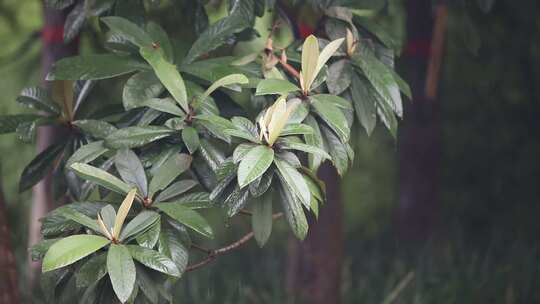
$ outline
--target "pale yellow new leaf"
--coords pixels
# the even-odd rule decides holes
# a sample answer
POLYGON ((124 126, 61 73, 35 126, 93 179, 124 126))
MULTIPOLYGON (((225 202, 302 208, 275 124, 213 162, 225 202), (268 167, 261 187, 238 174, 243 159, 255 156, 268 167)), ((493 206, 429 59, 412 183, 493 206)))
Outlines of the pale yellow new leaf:
POLYGON ((287 108, 285 98, 280 97, 274 104, 273 107, 274 108, 270 122, 268 125, 268 134, 269 132, 268 144, 272 145, 281 130, 279 128, 281 124, 281 121, 285 114, 287 108))
POLYGON ((281 97, 276 103, 277 108, 274 112, 269 128, 269 135, 268 144, 271 145, 275 142, 281 133, 281 132, 287 123, 291 114, 292 114, 301 101, 297 100, 287 103, 285 101, 285 97, 281 97))
POLYGON ((346 37, 347 51, 348 55, 352 55, 354 53, 355 47, 354 42, 354 38, 353 34, 349 28, 347 28, 346 37))
POLYGON ((107 228, 102 219, 99 213, 97 215, 97 221, 103 235, 107 237, 110 241, 111 240, 113 239, 111 234, 107 229, 107 228))
POLYGON ((315 78, 322 68, 331 57, 339 48, 345 39, 346 38, 340 38, 331 42, 323 49, 318 58, 317 65, 316 69, 314 73, 313 79, 316 79, 315 78))
POLYGON ((259 140, 262 140, 263 138, 267 139, 267 128, 265 122, 265 114, 263 115, 261 115, 258 121, 259 127, 260 127, 259 140))
POLYGON ((52 94, 53 100, 60 104, 64 111, 65 117, 70 120, 73 118, 73 106, 74 108, 73 101, 74 97, 73 88, 73 82, 69 80, 57 80, 53 82, 52 89, 52 94))
POLYGON ((318 63, 319 55, 319 46, 318 41, 316 37, 311 35, 305 39, 302 49, 301 69, 302 83, 303 81, 302 87, 305 91, 309 90, 312 83, 316 76, 316 72, 318 63))
POLYGON ((118 239, 124 222, 131 207, 135 197, 137 191, 136 188, 135 188, 130 191, 129 192, 120 206, 115 220, 113 231, 113 238, 118 239))

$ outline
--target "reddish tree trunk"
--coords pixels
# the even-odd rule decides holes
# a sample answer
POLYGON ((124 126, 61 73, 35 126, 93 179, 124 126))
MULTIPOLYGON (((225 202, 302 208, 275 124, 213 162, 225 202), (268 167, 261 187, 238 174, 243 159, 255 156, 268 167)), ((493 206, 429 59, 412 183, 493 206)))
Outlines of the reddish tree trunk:
MULTIPOLYGON (((43 80, 49 71, 53 63, 62 58, 74 55, 77 51, 77 43, 75 42, 66 45, 63 42, 63 27, 66 16, 66 11, 55 10, 44 6, 43 11, 44 23, 42 33, 42 40, 43 44, 42 53, 42 70, 43 80)), ((53 207, 52 178, 51 173, 33 188, 33 204, 30 212, 29 231, 29 246, 36 244, 41 238, 40 232, 41 224, 39 220, 53 207)), ((39 153, 51 145, 55 141, 57 130, 51 127, 40 127, 37 132, 37 153, 39 153)), ((28 274, 30 286, 33 286, 34 278, 35 274, 39 271, 40 263, 30 261, 29 273, 28 274)), ((47 82, 43 81, 44 86, 50 88, 47 82)))
POLYGON ((319 171, 319 177, 326 183, 327 200, 321 208, 319 219, 309 216, 309 231, 306 239, 302 243, 292 238, 289 242, 289 255, 287 269, 287 290, 291 299, 295 299, 295 303, 324 304, 335 304, 340 303, 341 294, 340 290, 343 248, 343 229, 342 224, 343 210, 339 177, 336 171, 329 163, 325 163, 319 171))
MULTIPOLYGON (((403 240, 415 240, 419 241, 427 239, 433 231, 437 210, 441 146, 440 137, 439 105, 434 99, 426 98, 426 83, 428 64, 431 55, 430 48, 433 25, 432 0, 411 0, 406 2, 407 20, 408 45, 400 61, 405 77, 411 86, 413 94, 413 101, 405 103, 405 113, 403 122, 401 126, 398 146, 400 170, 399 178, 400 182, 399 204, 397 215, 399 234, 403 240)), ((432 78, 430 84, 434 85, 432 78)))
POLYGON ((6 204, 1 188, 0 191, 0 271, 3 273, 0 276, 0 304, 16 304, 20 303, 17 275, 17 266, 13 251, 11 244, 11 237, 7 215, 6 204))

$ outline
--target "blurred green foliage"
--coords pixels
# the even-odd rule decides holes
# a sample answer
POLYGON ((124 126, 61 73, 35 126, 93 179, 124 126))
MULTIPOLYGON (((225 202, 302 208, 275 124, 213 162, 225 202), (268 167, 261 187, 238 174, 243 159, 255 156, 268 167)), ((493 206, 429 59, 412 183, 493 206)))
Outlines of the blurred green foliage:
MULTIPOLYGON (((39 0, 5 0, 0 3, 0 39, 2 46, 0 50, 0 111, 1 115, 20 113, 22 108, 14 101, 24 86, 38 84, 40 80, 40 44, 39 37, 36 33, 40 30, 42 21, 41 16, 41 5, 39 0)), ((22 287, 25 281, 25 268, 27 260, 27 235, 28 211, 31 204, 31 192, 18 194, 18 180, 25 165, 35 156, 35 146, 19 142, 14 133, 0 137, 0 172, 2 189, 8 205, 8 220, 11 225, 12 241, 21 274, 19 278, 22 287)))
MULTIPOLYGON (((346 177, 343 184, 346 207, 346 269, 343 280, 343 295, 346 303, 382 303, 384 299, 410 271, 416 275, 400 295, 400 303, 534 303, 540 301, 540 294, 534 286, 539 276, 536 233, 539 227, 537 218, 540 213, 538 194, 540 142, 538 136, 537 115, 540 109, 540 24, 538 3, 531 1, 497 1, 492 12, 486 15, 477 8, 456 8, 451 11, 440 99, 443 122, 443 148, 440 222, 436 239, 420 247, 411 248, 396 243, 391 222, 398 195, 396 146, 388 134, 377 129, 371 138, 361 137, 354 169, 346 177)), ((192 273, 179 283, 176 290, 183 303, 283 303, 285 296, 283 275, 285 270, 287 235, 282 228, 274 234, 265 250, 261 250, 253 243, 233 254, 219 259, 214 266, 192 273)), ((40 0, 5 0, 0 3, 0 40, 4 46, 0 50, 0 113, 7 114, 21 112, 14 101, 22 87, 39 83, 40 43, 36 42, 22 55, 16 51, 34 31, 39 30, 41 22, 40 0)), ((14 233, 17 255, 23 270, 26 250, 26 222, 30 193, 18 194, 16 185, 23 167, 34 155, 35 147, 18 142, 13 134, 0 137, 0 158, 3 187, 9 203, 9 217, 14 233)), ((156 14, 166 14, 157 8, 156 14)))

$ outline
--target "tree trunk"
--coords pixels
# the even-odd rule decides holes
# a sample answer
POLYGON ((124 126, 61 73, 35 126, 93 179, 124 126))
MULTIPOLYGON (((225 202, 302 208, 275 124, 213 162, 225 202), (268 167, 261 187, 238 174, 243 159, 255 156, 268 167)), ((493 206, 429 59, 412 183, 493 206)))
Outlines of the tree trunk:
MULTIPOLYGON (((63 27, 66 16, 66 11, 55 10, 44 6, 43 11, 44 23, 42 33, 42 73, 43 85, 50 89, 50 85, 44 80, 53 63, 62 58, 74 55, 77 51, 77 41, 66 45, 63 41, 63 27)), ((52 177, 50 173, 39 183, 33 189, 33 204, 30 212, 29 231, 29 246, 36 244, 41 238, 40 232, 41 224, 39 220, 54 206, 52 188, 52 177)), ((57 130, 52 127, 40 127, 37 131, 37 153, 39 153, 51 145, 55 141, 57 130)), ((40 263, 29 260, 29 287, 33 286, 35 274, 39 272, 40 267, 40 263)))
POLYGON ((434 97, 433 86, 437 80, 433 79, 434 75, 426 82, 427 77, 428 63, 434 54, 430 52, 433 26, 432 1, 428 0, 406 0, 408 44, 400 61, 405 78, 411 86, 413 94, 413 101, 405 104, 405 115, 400 130, 398 147, 399 155, 400 172, 399 176, 400 182, 399 205, 397 213, 398 234, 402 240, 411 241, 421 241, 430 237, 435 223, 437 212, 441 146, 440 132, 439 105, 434 98, 426 98, 426 91, 434 97), (430 85, 426 88, 426 83, 430 85))
POLYGON ((2 273, 0 276, 0 304, 16 304, 20 303, 17 274, 17 266, 13 251, 11 244, 11 235, 7 215, 7 205, 0 185, 0 269, 2 273))
POLYGON ((336 171, 327 161, 319 171, 319 177, 326 183, 327 201, 321 208, 320 216, 316 220, 314 216, 309 216, 309 231, 306 239, 302 243, 294 239, 289 239, 289 253, 287 269, 287 290, 290 299, 294 300, 294 303, 325 304, 335 304, 340 303, 341 294, 340 290, 343 247, 343 229, 342 224, 343 210, 339 177, 336 171))

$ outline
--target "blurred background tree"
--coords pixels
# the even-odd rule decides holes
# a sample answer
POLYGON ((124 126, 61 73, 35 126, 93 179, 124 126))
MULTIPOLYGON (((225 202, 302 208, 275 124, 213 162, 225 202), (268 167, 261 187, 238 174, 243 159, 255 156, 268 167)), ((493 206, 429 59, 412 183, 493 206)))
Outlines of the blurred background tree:
MULTIPOLYGON (((540 165, 537 160, 540 150, 536 118, 539 109, 540 61, 540 22, 537 17, 540 11, 536 0, 469 1, 456 1, 450 6, 438 100, 426 111, 410 112, 402 123, 403 136, 414 123, 435 119, 439 147, 434 151, 438 168, 437 178, 428 180, 428 184, 413 183, 412 187, 427 188, 433 192, 420 208, 429 207, 428 220, 416 211, 403 214, 403 187, 410 181, 403 176, 407 160, 403 156, 403 137, 397 143, 379 126, 371 137, 358 135, 358 151, 353 169, 348 174, 341 187, 344 204, 344 255, 340 288, 343 303, 440 303, 539 303, 540 293, 535 286, 538 279, 538 204, 540 165), (412 232, 426 234, 418 240, 399 237, 406 225, 418 225, 412 232)), ((185 303, 284 303, 287 296, 283 280, 286 267, 286 229, 282 227, 263 251, 251 245, 208 268, 191 274, 179 282, 175 292, 185 303)), ((0 40, 3 46, 0 52, 0 110, 3 115, 19 112, 14 101, 22 88, 40 83, 42 4, 37 0, 5 0, 0 3, 0 40)), ((19 194, 17 184, 22 168, 35 155, 35 146, 18 143, 14 135, 3 135, 0 141, 1 174, 7 206, 7 217, 19 272, 19 285, 27 302, 39 302, 26 287, 28 217, 31 201, 29 192, 19 194)), ((407 51, 426 49, 422 43, 414 44, 413 36, 405 34, 412 22, 427 21, 424 36, 431 37, 431 22, 413 17, 409 4, 423 2, 423 18, 431 18, 431 1, 408 1, 404 7, 400 1, 393 0, 384 8, 393 12, 391 20, 381 20, 385 27, 394 27, 395 41, 404 41, 404 52, 397 65, 416 91, 423 91, 416 82, 424 85, 425 68, 419 66, 407 51), (402 26, 407 16, 409 27, 402 26)), ((185 33, 173 27, 177 12, 168 10, 166 2, 146 1, 156 16, 169 22, 168 30, 179 37, 185 33)), ((89 31, 80 38, 82 53, 97 49, 89 31)), ((426 160, 413 144, 408 151, 421 163, 426 160)), ((407 112, 417 107, 417 100, 405 105, 407 112)), ((417 141, 422 145, 430 137, 418 135, 417 141)), ((428 128, 421 123, 415 128, 428 128)))

